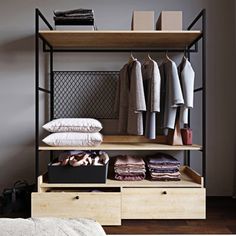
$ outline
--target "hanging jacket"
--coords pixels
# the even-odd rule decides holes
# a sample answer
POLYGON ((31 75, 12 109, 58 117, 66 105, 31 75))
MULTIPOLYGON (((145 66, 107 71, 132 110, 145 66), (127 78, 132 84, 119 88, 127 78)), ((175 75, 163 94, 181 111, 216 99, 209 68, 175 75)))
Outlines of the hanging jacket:
POLYGON ((180 113, 180 121, 184 124, 188 124, 188 112, 190 108, 193 108, 194 98, 194 87, 195 73, 188 59, 184 57, 179 67, 180 77, 181 84, 184 98, 184 104, 181 108, 180 113))
POLYGON ((173 61, 169 59, 167 61, 163 63, 164 76, 165 84, 165 96, 164 115, 163 128, 166 129, 166 128, 173 129, 175 128, 175 125, 177 110, 178 107, 183 105, 184 101, 178 73, 177 67, 174 61, 173 61))
POLYGON ((145 136, 150 139, 156 139, 156 116, 157 118, 156 112, 160 112, 161 84, 161 80, 159 68, 157 64, 154 60, 150 59, 149 60, 145 62, 142 66, 142 73, 143 77, 145 94, 147 109, 145 121, 145 136))
POLYGON ((119 114, 119 132, 123 134, 143 135, 144 131, 143 124, 143 111, 146 111, 146 106, 144 92, 143 82, 141 70, 141 64, 136 59, 129 63, 128 63, 121 69, 117 87, 115 103, 115 112, 119 114))

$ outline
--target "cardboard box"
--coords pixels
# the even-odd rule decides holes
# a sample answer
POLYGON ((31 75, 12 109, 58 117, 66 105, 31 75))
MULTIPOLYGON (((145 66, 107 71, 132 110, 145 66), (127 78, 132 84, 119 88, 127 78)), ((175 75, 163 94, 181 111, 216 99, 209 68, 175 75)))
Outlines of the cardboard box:
POLYGON ((133 14, 132 20, 132 24, 131 29, 134 30, 138 31, 139 30, 153 30, 155 29, 154 24, 154 11, 134 11, 133 14))
POLYGON ((182 31, 183 29, 183 19, 182 15, 183 15, 182 11, 162 11, 157 22, 156 27, 157 30, 168 31, 182 31))

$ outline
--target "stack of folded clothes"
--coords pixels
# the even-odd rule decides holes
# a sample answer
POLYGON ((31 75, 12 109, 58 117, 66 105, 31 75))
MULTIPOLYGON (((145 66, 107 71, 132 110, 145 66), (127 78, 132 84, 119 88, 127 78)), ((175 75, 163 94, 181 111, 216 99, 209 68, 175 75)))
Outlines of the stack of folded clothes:
POLYGON ((164 181, 179 181, 180 179, 180 163, 178 160, 171 156, 167 154, 161 153, 159 153, 152 156, 148 156, 147 159, 147 164, 151 178, 151 180, 164 181))
POLYGON ((59 10, 54 11, 54 18, 56 29, 66 29, 70 30, 72 29, 81 30, 85 29, 90 30, 94 30, 94 11, 91 9, 74 9, 76 10, 58 11, 59 10))
POLYGON ((114 158, 116 158, 114 164, 115 179, 123 181, 139 181, 145 179, 145 174, 146 170, 145 167, 145 163, 141 157, 135 156, 131 156, 127 155, 121 156, 121 155, 114 158))

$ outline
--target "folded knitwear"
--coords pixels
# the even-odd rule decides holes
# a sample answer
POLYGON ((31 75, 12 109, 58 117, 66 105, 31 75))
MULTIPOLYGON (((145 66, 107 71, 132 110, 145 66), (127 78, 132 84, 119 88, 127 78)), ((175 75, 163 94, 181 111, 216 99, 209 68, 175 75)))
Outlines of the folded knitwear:
POLYGON ((140 173, 138 172, 145 173, 146 171, 146 169, 144 168, 114 168, 115 173, 140 173))
POLYGON ((145 175, 123 175, 115 174, 115 178, 116 180, 125 181, 140 181, 144 179, 145 179, 145 175))
POLYGON ((156 169, 156 168, 164 170, 172 169, 176 168, 179 169, 180 167, 180 165, 175 165, 177 164, 173 165, 161 165, 147 164, 148 168, 151 168, 156 169))
POLYGON ((153 178, 150 180, 157 181, 180 181, 180 178, 173 178, 167 177, 169 178, 160 177, 162 178, 153 178))
POLYGON ((60 16, 72 16, 76 14, 80 15, 87 14, 93 15, 94 13, 95 12, 91 9, 85 9, 79 8, 81 9, 76 9, 63 11, 57 10, 54 11, 54 15, 59 17, 60 16))
POLYGON ((117 155, 114 165, 115 167, 120 166, 125 166, 123 167, 131 166, 129 167, 133 166, 136 167, 140 166, 142 167, 144 166, 145 168, 145 162, 144 162, 142 157, 136 156, 131 156, 127 155, 121 156, 122 155, 118 156, 117 155))
POLYGON ((161 165, 180 165, 180 162, 178 160, 171 156, 167 154, 161 153, 160 153, 150 156, 147 157, 148 164, 161 165))
POLYGON ((127 155, 123 156, 117 156, 115 161, 114 164, 115 179, 123 181, 138 181, 143 180, 146 176, 145 171, 146 173, 145 164, 145 163, 142 158, 137 156, 132 156, 127 155))
POLYGON ((153 168, 149 168, 149 170, 152 174, 152 172, 155 173, 174 173, 179 172, 179 169, 177 168, 169 169, 165 169, 153 168))
POLYGON ((160 153, 147 157, 147 164, 151 178, 151 180, 160 181, 179 181, 181 176, 180 173, 179 169, 180 167, 180 163, 178 160, 171 156, 167 154, 161 153, 160 153))
POLYGON ((152 172, 151 175, 153 177, 175 177, 179 178, 180 177, 180 173, 179 172, 173 173, 156 173, 152 172))
POLYGON ((94 25, 94 20, 93 18, 81 17, 54 17, 55 25, 94 25))

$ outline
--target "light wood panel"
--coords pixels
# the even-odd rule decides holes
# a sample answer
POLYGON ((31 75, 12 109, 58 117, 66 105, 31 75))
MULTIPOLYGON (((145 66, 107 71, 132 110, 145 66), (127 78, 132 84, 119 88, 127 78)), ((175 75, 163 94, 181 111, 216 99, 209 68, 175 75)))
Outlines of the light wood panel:
POLYGON ((130 135, 104 135, 103 138, 103 142, 106 143, 151 143, 166 144, 167 142, 167 136, 158 136, 157 139, 152 140, 145 137, 146 136, 130 135))
POLYGON ((97 220, 100 224, 105 225, 121 225, 121 193, 64 193, 65 192, 56 193, 50 192, 52 193, 33 193, 32 198, 31 217, 52 217, 75 218, 89 218, 97 220))
POLYGON ((193 189, 185 188, 148 188, 144 189, 140 188, 123 188, 122 193, 122 219, 205 219, 206 215, 205 210, 205 188, 191 188, 193 189))
POLYGON ((185 166, 184 166, 182 167, 181 168, 181 181, 169 181, 169 182, 142 180, 144 181, 122 181, 107 179, 107 182, 104 184, 64 184, 58 183, 60 184, 50 183, 44 182, 40 184, 40 188, 48 188, 46 189, 55 188, 68 188, 89 187, 132 187, 151 188, 172 187, 176 188, 180 188, 184 187, 189 188, 201 188, 203 183, 203 180, 201 176, 195 172, 189 167, 185 166))
POLYGON ((40 36, 50 43, 53 47, 58 48, 80 48, 84 49, 91 48, 99 49, 108 48, 115 48, 119 49, 132 48, 172 48, 185 49, 189 45, 201 35, 201 31, 59 31, 53 30, 55 31, 39 31, 40 36))
POLYGON ((43 151, 58 150, 107 150, 164 150, 180 151, 187 150, 191 150, 195 151, 200 150, 203 148, 199 145, 191 145, 175 146, 162 144, 152 143, 107 143, 103 142, 101 145, 94 147, 59 147, 45 146, 41 146, 40 145, 39 150, 43 151))

